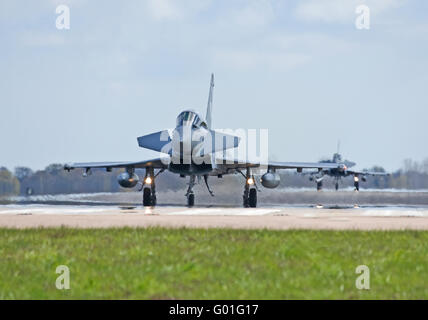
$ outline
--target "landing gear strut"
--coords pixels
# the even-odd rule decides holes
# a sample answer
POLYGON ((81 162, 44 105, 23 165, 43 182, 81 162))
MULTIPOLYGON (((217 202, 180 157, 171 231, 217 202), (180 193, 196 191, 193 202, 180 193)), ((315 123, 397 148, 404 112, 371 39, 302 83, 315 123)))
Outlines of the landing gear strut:
POLYGON ((355 191, 359 191, 359 178, 356 174, 354 177, 354 183, 355 191))
POLYGON ((143 182, 143 206, 155 206, 157 202, 156 196, 155 181, 154 171, 153 168, 147 168, 146 171, 146 175, 143 182))
POLYGON ((210 188, 208 182, 208 175, 204 175, 204 179, 207 189, 211 196, 214 196, 214 194, 212 190, 210 188))
POLYGON ((255 182, 254 178, 251 174, 250 168, 247 168, 246 176, 246 180, 244 189, 243 200, 243 206, 246 207, 253 207, 253 208, 257 206, 257 190, 255 187, 255 182))
POLYGON ((194 205, 195 200, 195 196, 193 191, 193 187, 195 184, 195 175, 191 175, 189 180, 189 184, 187 192, 186 191, 187 203, 188 207, 193 207, 194 205))

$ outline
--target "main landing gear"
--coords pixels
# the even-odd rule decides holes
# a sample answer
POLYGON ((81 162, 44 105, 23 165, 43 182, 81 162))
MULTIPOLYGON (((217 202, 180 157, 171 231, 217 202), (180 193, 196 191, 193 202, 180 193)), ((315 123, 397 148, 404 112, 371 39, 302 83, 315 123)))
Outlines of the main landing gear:
POLYGON ((156 204, 156 196, 154 191, 151 190, 153 189, 149 187, 145 187, 143 190, 143 206, 155 206, 156 204))
POLYGON ((354 178, 354 183, 355 191, 358 192, 359 190, 359 179, 358 175, 355 175, 354 178))
POLYGON ((254 178, 251 173, 250 168, 247 168, 247 171, 245 176, 246 180, 244 188, 243 201, 243 206, 247 208, 248 207, 256 208, 257 204, 257 191, 254 178))
POLYGON ((309 179, 309 181, 315 181, 316 183, 317 191, 322 191, 323 183, 323 178, 325 177, 321 176, 314 176, 316 177, 310 176, 309 179))
POLYGON ((143 181, 143 206, 155 206, 157 202, 156 196, 155 179, 156 176, 164 170, 161 170, 155 177, 153 168, 147 168, 146 171, 146 175, 143 181))

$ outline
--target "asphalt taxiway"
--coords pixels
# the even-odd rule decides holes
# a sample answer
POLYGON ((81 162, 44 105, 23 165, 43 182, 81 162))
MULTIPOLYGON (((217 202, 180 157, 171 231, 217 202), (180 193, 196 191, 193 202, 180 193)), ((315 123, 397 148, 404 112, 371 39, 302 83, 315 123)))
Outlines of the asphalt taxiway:
POLYGON ((0 227, 15 228, 54 227, 100 228, 115 227, 137 227, 204 228, 266 229, 284 230, 289 229, 356 230, 428 230, 428 207, 396 206, 328 206, 324 207, 310 206, 278 206, 250 208, 210 206, 189 208, 182 206, 159 206, 152 208, 137 206, 93 205, 79 205, 14 204, 0 206, 0 227))

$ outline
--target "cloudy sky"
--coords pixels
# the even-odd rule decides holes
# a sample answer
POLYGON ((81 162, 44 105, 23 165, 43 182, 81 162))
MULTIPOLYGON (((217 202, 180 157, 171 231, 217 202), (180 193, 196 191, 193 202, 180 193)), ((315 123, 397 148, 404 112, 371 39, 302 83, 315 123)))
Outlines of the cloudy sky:
POLYGON ((216 82, 214 98, 213 125, 218 128, 269 128, 269 154, 276 161, 316 161, 335 152, 337 140, 341 139, 341 151, 346 158, 357 162, 359 168, 380 164, 390 171, 399 168, 406 157, 421 160, 428 156, 428 2, 412 0, 308 0, 293 1, 271 0, 149 0, 145 1, 47 0, 32 1, 2 0, 0 8, 0 164, 12 168, 19 165, 40 169, 53 162, 125 160, 138 160, 158 155, 139 148, 135 137, 174 126, 176 116, 182 109, 192 108, 205 113, 210 73, 215 72, 216 82), (365 3, 370 9, 370 30, 358 30, 355 26, 355 7, 365 3), (56 30, 56 7, 62 3, 70 7, 70 30, 56 30))

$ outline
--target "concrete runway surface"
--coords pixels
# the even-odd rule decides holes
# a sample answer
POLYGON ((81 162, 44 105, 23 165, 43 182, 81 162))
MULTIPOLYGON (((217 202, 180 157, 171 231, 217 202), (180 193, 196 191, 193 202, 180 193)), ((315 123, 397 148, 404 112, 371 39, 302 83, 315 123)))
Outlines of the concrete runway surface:
POLYGON ((117 205, 80 205, 12 204, 10 205, 0 205, 0 227, 17 228, 46 227, 58 227, 62 226, 84 228, 131 227, 151 227, 156 226, 176 228, 182 227, 195 228, 275 229, 280 230, 295 229, 368 230, 428 230, 428 207, 396 206, 365 206, 361 207, 345 206, 316 207, 312 206, 275 206, 255 208, 225 207, 213 206, 189 208, 182 206, 159 206, 155 208, 146 208, 139 206, 118 207, 117 205))

